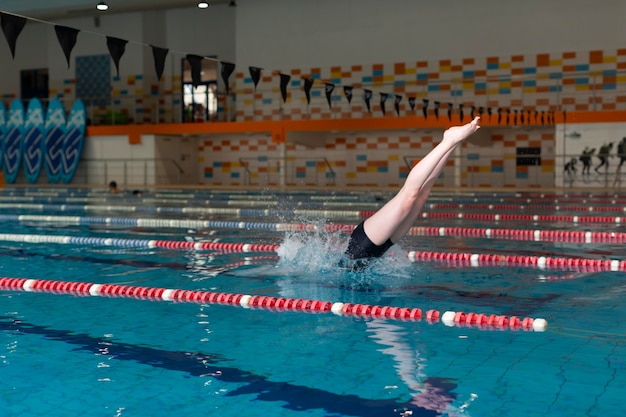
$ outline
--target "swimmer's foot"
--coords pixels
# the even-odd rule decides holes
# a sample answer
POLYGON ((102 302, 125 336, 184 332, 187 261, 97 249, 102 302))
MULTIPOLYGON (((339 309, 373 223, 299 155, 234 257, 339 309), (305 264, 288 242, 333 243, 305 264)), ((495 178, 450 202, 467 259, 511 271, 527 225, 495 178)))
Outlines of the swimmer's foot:
POLYGON ((448 129, 444 132, 443 139, 445 141, 450 141, 455 145, 461 142, 465 139, 470 136, 477 131, 480 127, 479 123, 481 118, 477 116, 471 122, 466 124, 462 126, 455 126, 448 129))

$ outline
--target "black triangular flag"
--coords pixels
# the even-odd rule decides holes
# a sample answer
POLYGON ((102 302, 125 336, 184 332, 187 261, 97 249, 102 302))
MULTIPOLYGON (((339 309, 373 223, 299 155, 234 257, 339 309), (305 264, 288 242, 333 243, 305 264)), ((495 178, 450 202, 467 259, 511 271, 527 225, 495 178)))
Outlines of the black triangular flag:
POLYGON ((368 112, 371 112, 370 102, 372 95, 372 91, 367 89, 365 89, 364 92, 364 96, 363 96, 368 112))
POLYGON ((450 121, 452 121, 452 115, 453 103, 448 103, 447 110, 447 114, 450 121))
POLYGON ((186 58, 190 65, 191 69, 192 84, 194 88, 201 83, 202 79, 201 73, 202 67, 202 60, 205 59, 201 56, 192 54, 186 54, 186 58))
POLYGON ((415 109, 416 99, 415 97, 409 97, 408 99, 409 105, 412 111, 415 109))
POLYGON ((422 110, 423 115, 426 119, 428 116, 428 110, 429 100, 427 99, 422 99, 423 103, 422 110))
POLYGON ((222 62, 221 71, 222 80, 223 80, 227 94, 229 93, 229 78, 232 74, 233 73, 235 68, 235 64, 228 62, 222 62))
POLYGON ((479 106, 478 113, 481 118, 482 118, 484 112, 484 108, 481 106, 480 108, 479 106))
POLYGON ((440 102, 438 101, 434 101, 434 113, 437 120, 439 116, 439 110, 440 102))
POLYGON ((386 111, 385 103, 388 97, 388 94, 386 93, 380 93, 380 105, 383 115, 385 115, 386 111))
POLYGON ((250 66, 249 68, 249 72, 252 79, 254 86, 255 91, 260 80, 260 75, 262 68, 250 66))
POLYGON ((68 66, 68 70, 70 67, 70 59, 71 53, 76 43, 79 30, 70 27, 55 25, 55 31, 60 45, 64 53, 68 66))
POLYGON ((111 37, 107 36, 107 46, 110 54, 114 62, 116 69, 117 75, 119 78, 119 62, 125 51, 125 47, 128 41, 119 38, 111 37))
POLYGON ((307 104, 310 104, 310 92, 312 87, 314 83, 314 80, 305 78, 304 81, 304 90, 307 102, 307 104))
POLYGON ((168 53, 168 49, 157 47, 151 45, 156 74, 157 76, 157 80, 161 81, 160 80, 162 76, 164 70, 165 60, 168 53))
POLYGON ((463 104, 460 104, 459 107, 459 116, 460 122, 463 122, 464 117, 463 104))
POLYGON ((326 83, 325 86, 325 93, 330 110, 331 109, 332 109, 331 99, 333 91, 334 91, 335 85, 331 83, 326 83))
POLYGON ((471 108, 471 113, 470 111, 471 119, 472 121, 475 117, 475 110, 476 110, 475 106, 472 105, 471 108))
POLYGON ((402 100, 402 96, 400 95, 395 95, 394 103, 394 107, 397 115, 399 116, 400 110, 400 104, 402 100))
POLYGON ((344 93, 349 104, 351 103, 351 101, 353 94, 353 87, 351 86, 344 86, 343 89, 344 93))
POLYGON ((280 89, 283 102, 286 102, 287 96, 287 87, 291 77, 290 75, 279 73, 280 79, 280 89))
POLYGON ((498 115, 498 124, 501 124, 502 114, 502 109, 500 108, 499 107, 497 111, 498 115))
POLYGON ((565 123, 567 120, 567 112, 564 108, 563 113, 563 122, 565 123))
POLYGON ((491 121, 492 110, 489 106, 489 108, 487 108, 487 110, 489 121, 491 121))
POLYGON ((26 18, 21 17, 4 13, 0 13, 0 25, 4 33, 6 39, 9 45, 13 58, 15 58, 15 54, 16 42, 19 35, 23 29, 26 23, 26 18))
POLYGON ((518 110, 514 110, 514 124, 517 125, 518 121, 518 110))

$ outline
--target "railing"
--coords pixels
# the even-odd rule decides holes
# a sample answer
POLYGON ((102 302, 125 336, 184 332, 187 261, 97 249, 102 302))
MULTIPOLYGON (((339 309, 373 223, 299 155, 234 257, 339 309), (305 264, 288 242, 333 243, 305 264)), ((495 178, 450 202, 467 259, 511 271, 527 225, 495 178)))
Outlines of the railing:
POLYGON ((243 170, 245 185, 268 185, 272 184, 295 185, 304 185, 308 184, 321 185, 335 185, 336 174, 327 158, 323 157, 290 157, 286 158, 274 157, 249 157, 247 158, 239 158, 239 163, 243 170), (318 162, 321 162, 325 168, 323 177, 324 183, 320 184, 319 177, 318 162), (297 166, 297 161, 306 161, 304 166, 297 166), (312 179, 307 173, 313 171, 312 179), (255 166, 253 172, 250 168, 252 164, 255 166), (313 161, 315 165, 310 165, 313 161))
POLYGON ((173 159, 158 159, 146 158, 138 159, 82 159, 73 180, 74 183, 83 184, 106 184, 113 180, 120 184, 140 186, 151 186, 157 184, 163 184, 180 185, 184 171, 182 167, 173 159))

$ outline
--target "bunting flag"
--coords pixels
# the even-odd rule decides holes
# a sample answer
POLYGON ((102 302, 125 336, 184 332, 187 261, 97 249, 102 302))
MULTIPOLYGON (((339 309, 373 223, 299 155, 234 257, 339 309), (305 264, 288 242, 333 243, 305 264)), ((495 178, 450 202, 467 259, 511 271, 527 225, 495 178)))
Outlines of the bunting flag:
POLYGON ((518 110, 516 110, 518 109, 514 110, 514 125, 517 125, 518 123, 518 110))
POLYGON ((54 26, 57 38, 66 58, 68 69, 70 68, 70 59, 71 53, 77 41, 77 36, 80 30, 69 27, 57 25, 54 26))
POLYGON ((371 112, 370 103, 370 102, 372 95, 372 91, 367 89, 365 89, 364 92, 364 96, 363 96, 368 112, 371 112))
POLYGON ((155 69, 157 77, 157 81, 161 79, 164 69, 165 64, 165 60, 168 53, 168 49, 158 47, 151 45, 152 50, 155 69))
POLYGON ((481 106, 480 108, 479 106, 478 113, 481 118, 481 120, 484 112, 484 108, 481 106))
POLYGON ((410 109, 413 111, 415 110, 416 98, 414 97, 409 97, 408 100, 410 109))
POLYGON ((464 115, 463 104, 460 104, 459 107, 459 118, 460 122, 463 122, 464 118, 464 115))
POLYGON ((541 111, 541 124, 543 125, 545 120, 544 119, 545 112, 543 111, 541 111))
POLYGON ((307 104, 308 106, 310 103, 310 92, 312 87, 314 83, 314 80, 305 78, 304 81, 304 90, 306 98, 307 104))
POLYGON ((388 94, 386 93, 380 93, 380 104, 381 110, 384 116, 386 113, 386 108, 385 103, 388 97, 388 94))
POLYGON ((423 104, 422 108, 422 112, 425 119, 426 118, 428 117, 428 110, 429 100, 427 99, 422 99, 423 104))
POLYGON ((492 110, 489 106, 487 109, 488 117, 489 121, 491 121, 492 110))
POLYGON ((198 86, 201 83, 202 79, 201 73, 203 57, 198 55, 190 54, 186 54, 186 58, 190 65, 191 69, 192 84, 194 88, 198 86))
POLYGON ((119 62, 125 51, 125 47, 128 41, 119 38, 111 37, 107 36, 107 45, 110 55, 112 58, 116 67, 117 77, 119 77, 119 62))
POLYGON ((353 87, 351 86, 344 86, 343 88, 344 94, 349 104, 350 104, 353 96, 353 87))
POLYGON ((253 82, 255 91, 260 80, 260 76, 262 68, 251 66, 250 65, 249 70, 249 71, 251 78, 253 82))
POLYGON ((232 74, 233 73, 235 68, 235 64, 228 62, 221 62, 222 66, 221 67, 221 73, 222 79, 225 85, 226 92, 228 95, 229 91, 229 78, 232 74))
POLYGON ((439 116, 439 110, 440 102, 438 101, 434 101, 434 113, 437 120, 439 116))
POLYGON ((326 83, 325 86, 325 93, 326 97, 329 107, 329 109, 332 109, 332 104, 331 100, 333 91, 334 91, 335 85, 331 83, 326 83))
POLYGON ((473 104, 471 107, 470 116, 471 114, 471 119, 472 121, 475 117, 475 114, 476 108, 473 104))
POLYGON ((15 53, 17 38, 18 38, 26 23, 26 18, 21 17, 0 12, 0 25, 2 29, 11 51, 13 59, 15 57, 15 53))
POLYGON ((511 113, 510 109, 506 108, 508 109, 505 109, 506 113, 507 113, 506 120, 506 124, 509 125, 510 123, 510 119, 511 113))
POLYGON ((280 89, 283 102, 283 103, 286 102, 287 96, 287 87, 289 82, 291 78, 291 76, 286 74, 281 73, 279 74, 280 78, 280 89))
POLYGON ((449 121, 452 121, 452 111, 453 103, 448 103, 447 109, 447 113, 449 121))
POLYGON ((498 124, 501 124, 502 114, 502 109, 500 108, 499 107, 497 111, 498 115, 498 124))
POLYGON ((567 111, 564 109, 562 113, 563 113, 563 120, 565 124, 567 120, 567 111))
POLYGON ((396 113, 397 116, 401 115, 400 114, 400 104, 402 100, 402 96, 400 95, 395 95, 394 102, 394 106, 396 113))

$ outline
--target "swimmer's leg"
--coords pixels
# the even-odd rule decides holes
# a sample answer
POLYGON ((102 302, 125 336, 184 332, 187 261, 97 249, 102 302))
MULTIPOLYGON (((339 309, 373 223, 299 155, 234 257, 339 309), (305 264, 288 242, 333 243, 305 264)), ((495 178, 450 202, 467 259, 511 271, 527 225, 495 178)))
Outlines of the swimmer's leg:
POLYGON ((416 165, 411 170, 403 186, 397 194, 377 212, 364 222, 365 233, 374 244, 381 245, 389 239, 395 243, 403 237, 414 223, 430 193, 434 184, 445 166, 451 154, 462 141, 479 129, 480 118, 476 117, 472 122, 462 126, 453 127, 445 131, 441 142, 416 165))

